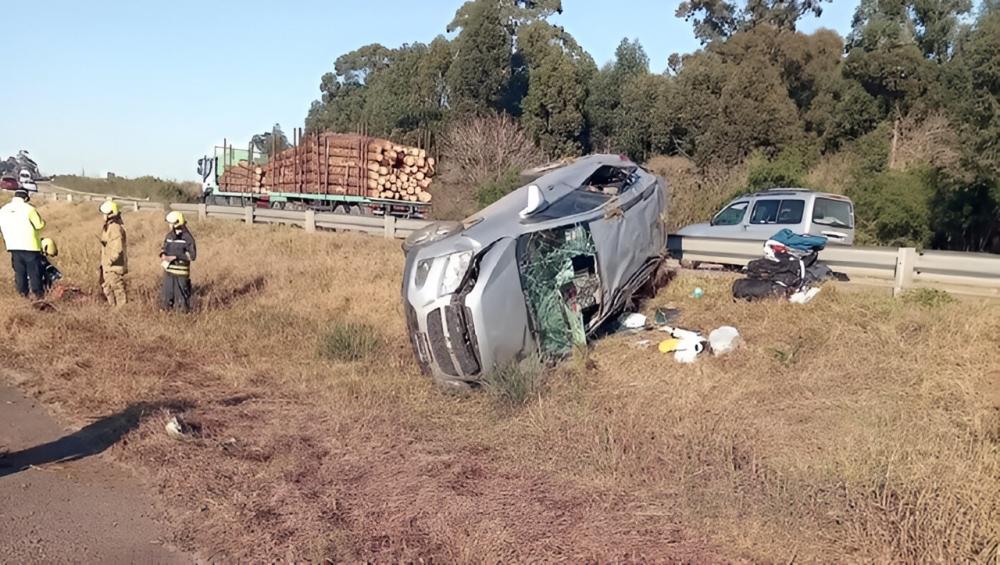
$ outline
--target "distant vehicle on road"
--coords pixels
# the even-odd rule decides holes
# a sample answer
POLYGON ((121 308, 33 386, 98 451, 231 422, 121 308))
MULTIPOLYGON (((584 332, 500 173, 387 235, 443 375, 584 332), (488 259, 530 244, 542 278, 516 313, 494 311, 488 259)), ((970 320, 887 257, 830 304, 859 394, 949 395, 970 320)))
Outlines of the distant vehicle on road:
POLYGON ((12 191, 17 190, 20 186, 19 180, 14 177, 10 176, 5 176, 0 179, 0 189, 12 191))
POLYGON ((37 186, 34 181, 32 175, 30 171, 26 169, 22 169, 19 174, 19 179, 18 179, 20 188, 27 190, 31 192, 37 192, 37 186))
POLYGON ((855 233, 854 205, 850 199, 844 196, 796 188, 777 188, 738 197, 726 205, 707 223, 689 225, 678 231, 679 236, 738 239, 765 241, 781 229, 787 228, 797 233, 826 236, 830 244, 853 245, 855 233))
POLYGON ((544 174, 462 222, 436 223, 413 233, 404 243, 405 261, 402 292, 407 324, 420 367, 443 385, 463 387, 500 367, 537 354, 546 359, 561 358, 594 334, 604 322, 621 312, 652 277, 662 262, 667 241, 665 223, 666 199, 663 181, 636 164, 618 155, 591 155, 559 168, 536 171, 544 174))

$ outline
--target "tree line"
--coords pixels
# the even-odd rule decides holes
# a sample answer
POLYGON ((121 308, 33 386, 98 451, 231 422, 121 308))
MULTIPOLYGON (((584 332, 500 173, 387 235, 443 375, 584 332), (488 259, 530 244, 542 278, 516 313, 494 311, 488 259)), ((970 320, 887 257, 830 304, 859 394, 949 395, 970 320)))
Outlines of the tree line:
POLYGON ((640 162, 660 154, 686 158, 700 171, 746 168, 746 189, 796 185, 847 193, 855 200, 862 242, 1000 252, 1000 0, 985 0, 974 10, 971 0, 860 0, 847 38, 827 29, 805 34, 795 28, 805 14, 821 14, 824 0, 690 0, 681 4, 676 15, 690 22, 703 47, 693 53, 670 55, 665 73, 651 73, 649 58, 637 40, 623 39, 612 61, 600 67, 569 33, 549 20, 563 9, 560 0, 472 0, 460 7, 446 30, 454 35, 392 49, 373 43, 341 56, 320 81, 321 98, 308 109, 307 130, 359 131, 433 148, 447 129, 471 117, 497 113, 511 117, 546 157, 562 157, 597 151, 624 152, 640 162))

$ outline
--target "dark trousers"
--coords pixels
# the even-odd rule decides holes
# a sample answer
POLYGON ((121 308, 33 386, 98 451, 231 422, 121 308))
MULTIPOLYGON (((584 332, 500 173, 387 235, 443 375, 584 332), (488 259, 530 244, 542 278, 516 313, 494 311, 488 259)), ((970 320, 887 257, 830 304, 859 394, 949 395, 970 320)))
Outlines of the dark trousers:
POLYGON ((160 304, 161 308, 166 310, 173 309, 178 309, 189 313, 191 309, 191 302, 192 288, 190 277, 165 273, 161 289, 160 298, 160 304))
POLYGON ((17 292, 23 296, 27 297, 30 289, 36 298, 44 298, 44 291, 42 261, 42 256, 39 251, 10 251, 17 292))

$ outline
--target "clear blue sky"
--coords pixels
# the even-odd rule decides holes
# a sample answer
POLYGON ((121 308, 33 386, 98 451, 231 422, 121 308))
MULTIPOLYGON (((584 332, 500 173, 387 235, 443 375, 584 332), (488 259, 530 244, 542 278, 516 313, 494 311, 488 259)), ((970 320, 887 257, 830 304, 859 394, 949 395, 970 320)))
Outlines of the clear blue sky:
MULTIPOLYGON (((0 159, 27 148, 46 174, 82 172, 95 177, 109 171, 130 177, 148 174, 182 180, 195 179, 195 159, 226 138, 245 144, 253 133, 263 131, 278 121, 287 132, 302 124, 310 102, 318 97, 319 78, 340 54, 374 41, 392 47, 417 41, 427 42, 442 32, 463 0, 383 0, 376 2, 359 0, 213 1, 175 0, 155 3, 138 0, 34 0, 30 2, 5 2, 0 47, 6 69, 16 68, 0 89, 0 159)), ((698 49, 689 24, 673 16, 678 2, 661 0, 564 0, 564 13, 553 21, 567 28, 600 65, 609 60, 622 37, 637 37, 649 53, 654 71, 664 70, 668 54, 698 49)), ((818 21, 811 17, 800 26, 805 32, 825 26, 846 34, 857 0, 835 0, 818 21)))

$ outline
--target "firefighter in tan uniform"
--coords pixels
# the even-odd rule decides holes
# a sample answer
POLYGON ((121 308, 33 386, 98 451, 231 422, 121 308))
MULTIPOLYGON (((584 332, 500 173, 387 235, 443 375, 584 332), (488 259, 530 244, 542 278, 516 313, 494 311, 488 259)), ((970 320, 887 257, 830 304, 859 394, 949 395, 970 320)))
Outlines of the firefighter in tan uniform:
POLYGON ((100 211, 105 216, 105 221, 100 239, 102 247, 100 268, 101 272, 102 289, 109 303, 113 306, 123 306, 127 301, 125 278, 127 271, 127 244, 126 235, 118 204, 110 199, 101 204, 100 211))

